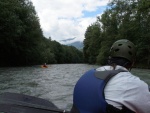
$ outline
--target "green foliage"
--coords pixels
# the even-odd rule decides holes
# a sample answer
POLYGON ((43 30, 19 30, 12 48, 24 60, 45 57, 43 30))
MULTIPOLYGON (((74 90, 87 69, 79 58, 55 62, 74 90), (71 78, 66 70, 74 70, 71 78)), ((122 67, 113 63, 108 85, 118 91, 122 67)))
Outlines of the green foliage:
POLYGON ((84 46, 83 51, 85 62, 87 62, 91 63, 91 64, 96 62, 96 58, 98 54, 98 51, 101 45, 101 33, 100 24, 99 22, 95 22, 95 23, 87 28, 85 35, 84 46))
POLYGON ((97 57, 97 62, 95 63, 99 64, 104 65, 108 62, 107 61, 109 54, 111 43, 108 41, 103 41, 101 45, 102 45, 99 51, 99 55, 97 57))
POLYGON ((12 66, 31 65, 45 63, 65 63, 65 55, 66 51, 69 53, 74 52, 71 57, 67 58, 71 61, 66 62, 68 63, 72 63, 72 61, 77 62, 82 62, 80 57, 83 57, 79 54, 79 50, 72 49, 72 47, 66 49, 59 43, 55 41, 52 41, 50 36, 47 40, 43 35, 43 33, 40 27, 39 20, 33 5, 31 1, 29 0, 0 0, 0 53, 1 51, 0 60, 0 66, 12 66))
POLYGON ((83 52, 86 57, 86 61, 89 63, 95 63, 90 57, 95 58, 95 56, 91 53, 96 52, 94 53, 100 52, 97 56, 96 63, 101 64, 105 64, 107 59, 109 55, 109 50, 111 46, 116 40, 121 39, 127 39, 131 41, 136 45, 137 49, 137 63, 147 65, 150 67, 150 44, 149 46, 150 40, 150 1, 148 0, 137 0, 139 1, 133 0, 113 0, 108 4, 109 8, 103 13, 101 17, 98 17, 98 22, 101 23, 101 29, 100 36, 97 35, 97 39, 101 40, 101 45, 98 49, 100 50, 93 48, 93 50, 88 48, 96 46, 95 45, 95 43, 91 41, 96 41, 93 32, 88 31, 92 29, 90 28, 94 28, 93 31, 97 29, 93 27, 95 25, 91 25, 87 30, 85 34, 84 47, 83 52))
POLYGON ((1 39, 0 40, 0 46, 1 44, 0 52, 3 53, 0 61, 2 66, 3 65, 10 65, 17 64, 15 65, 30 64, 34 64, 36 61, 35 57, 39 54, 38 47, 38 41, 39 43, 41 36, 42 38, 42 31, 41 31, 37 16, 31 2, 27 0, 14 0, 13 2, 10 0, 6 0, 8 1, 1 0, 0 3, 0 24, 1 22, 0 35, 1 39))
POLYGON ((83 57, 82 52, 78 50, 78 49, 72 46, 69 46, 63 45, 64 50, 64 54, 62 55, 64 55, 64 59, 65 63, 82 63, 83 61, 83 57))

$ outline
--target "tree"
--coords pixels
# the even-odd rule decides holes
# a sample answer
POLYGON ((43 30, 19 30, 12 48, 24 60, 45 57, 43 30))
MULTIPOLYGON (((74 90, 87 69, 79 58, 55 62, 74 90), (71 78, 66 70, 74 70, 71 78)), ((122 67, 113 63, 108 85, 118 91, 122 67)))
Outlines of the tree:
MULTIPOLYGON (((101 45, 99 50, 93 49, 97 51, 93 53, 100 52, 97 56, 96 64, 97 63, 104 64, 106 61, 109 55, 109 49, 113 43, 114 42, 119 39, 127 39, 131 41, 136 45, 137 49, 137 60, 138 64, 146 65, 150 68, 150 45, 149 47, 150 40, 149 35, 150 37, 150 6, 150 1, 148 0, 112 0, 108 5, 109 8, 103 13, 101 17, 98 17, 98 21, 101 25, 100 39, 101 45)), ((97 33, 92 34, 92 27, 88 27, 86 32, 85 34, 84 47, 83 52, 87 63, 93 54, 91 49, 94 44, 92 44, 93 39, 94 41, 94 35, 97 33)), ((92 63, 94 63, 94 60, 91 60, 92 63)))
POLYGON ((86 62, 91 63, 96 63, 96 58, 99 53, 98 52, 100 48, 101 44, 101 31, 100 24, 99 22, 95 22, 95 23, 89 26, 86 31, 85 34, 84 46, 83 51, 84 57, 86 62))
POLYGON ((34 8, 32 4, 33 3, 28 0, 13 0, 13 2, 10 0, 1 0, 0 3, 0 25, 1 23, 0 32, 0 43, 1 47, 0 48, 0 52, 3 53, 0 58, 0 63, 2 66, 7 65, 21 65, 34 64, 39 60, 36 56, 40 55, 38 43, 40 42, 43 37, 42 31, 40 27, 39 20, 37 16, 34 8))

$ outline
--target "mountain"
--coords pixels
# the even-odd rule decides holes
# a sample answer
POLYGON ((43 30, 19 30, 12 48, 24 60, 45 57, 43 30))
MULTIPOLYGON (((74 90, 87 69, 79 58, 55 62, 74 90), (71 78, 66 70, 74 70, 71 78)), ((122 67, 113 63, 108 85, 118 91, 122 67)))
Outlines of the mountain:
POLYGON ((83 49, 83 42, 77 41, 75 42, 73 42, 69 44, 66 45, 70 46, 73 46, 80 50, 83 49))

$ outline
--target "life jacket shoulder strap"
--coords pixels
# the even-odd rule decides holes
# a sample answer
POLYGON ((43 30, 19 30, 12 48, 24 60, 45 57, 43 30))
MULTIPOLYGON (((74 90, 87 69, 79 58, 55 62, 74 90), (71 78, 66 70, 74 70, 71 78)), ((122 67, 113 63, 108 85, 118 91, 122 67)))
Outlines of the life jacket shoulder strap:
MULTIPOLYGON (((97 78, 105 81, 105 86, 109 80, 114 76, 121 72, 126 72, 128 71, 121 69, 117 69, 119 70, 113 70, 99 71, 95 71, 95 77, 97 77, 97 78)), ((124 106, 123 105, 123 109, 121 110, 117 108, 116 108, 113 106, 109 104, 108 104, 106 108, 106 113, 136 113, 132 111, 124 106)))
POLYGON ((96 77, 105 81, 106 84, 113 76, 114 76, 121 72, 126 72, 128 71, 121 69, 117 69, 119 70, 113 70, 99 71, 95 71, 95 77, 96 77))

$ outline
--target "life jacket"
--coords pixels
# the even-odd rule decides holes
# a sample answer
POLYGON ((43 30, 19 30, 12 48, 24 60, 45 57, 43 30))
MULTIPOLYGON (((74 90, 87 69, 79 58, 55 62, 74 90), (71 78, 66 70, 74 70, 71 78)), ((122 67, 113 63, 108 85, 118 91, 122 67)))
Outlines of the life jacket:
POLYGON ((84 74, 78 81, 75 86, 74 90, 73 99, 73 106, 70 112, 71 113, 135 113, 124 107, 123 106, 123 110, 120 110, 116 108, 111 105, 110 105, 105 101, 104 90, 105 87, 107 83, 112 77, 121 72, 125 72, 125 70, 120 70, 122 69, 116 70, 111 70, 101 71, 97 71, 94 69, 92 69, 84 74))

